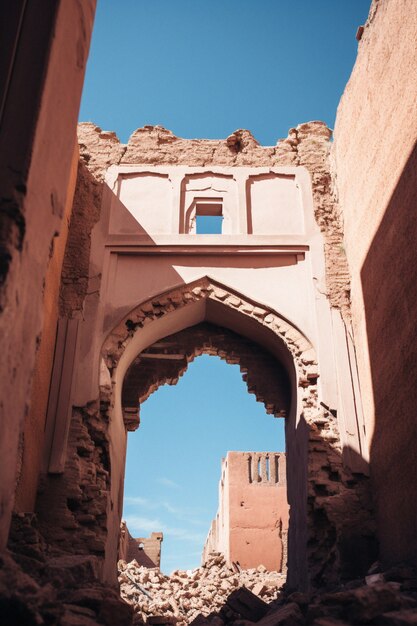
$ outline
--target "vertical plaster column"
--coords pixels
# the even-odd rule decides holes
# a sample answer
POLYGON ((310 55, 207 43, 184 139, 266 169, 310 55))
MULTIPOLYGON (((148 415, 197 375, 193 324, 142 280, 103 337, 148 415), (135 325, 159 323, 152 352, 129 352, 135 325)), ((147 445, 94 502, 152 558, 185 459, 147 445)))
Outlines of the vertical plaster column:
POLYGON ((237 218, 237 234, 248 234, 247 206, 246 193, 246 183, 248 176, 246 172, 239 171, 235 173, 235 177, 237 188, 237 199, 238 203, 237 218))

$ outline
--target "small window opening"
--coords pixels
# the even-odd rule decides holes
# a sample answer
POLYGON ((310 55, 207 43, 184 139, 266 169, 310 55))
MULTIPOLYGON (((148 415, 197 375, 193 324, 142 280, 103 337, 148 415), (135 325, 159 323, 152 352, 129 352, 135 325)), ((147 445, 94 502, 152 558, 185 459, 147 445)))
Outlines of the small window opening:
POLYGON ((222 199, 212 198, 214 199, 206 199, 206 201, 197 201, 195 207, 195 230, 196 234, 222 234, 223 218, 223 206, 222 199))
POLYGON ((270 479, 270 462, 269 457, 266 457, 266 476, 268 482, 270 479))
POLYGON ((279 457, 277 456, 275 456, 275 482, 278 483, 279 481, 279 457))
POLYGON ((258 478, 258 482, 261 482, 262 478, 261 469, 261 460, 262 459, 258 458, 257 469, 258 478))
POLYGON ((216 216, 196 215, 196 234, 221 234, 222 230, 223 216, 216 216))
POLYGON ((252 483, 252 458, 250 455, 248 458, 248 471, 249 483, 252 483))

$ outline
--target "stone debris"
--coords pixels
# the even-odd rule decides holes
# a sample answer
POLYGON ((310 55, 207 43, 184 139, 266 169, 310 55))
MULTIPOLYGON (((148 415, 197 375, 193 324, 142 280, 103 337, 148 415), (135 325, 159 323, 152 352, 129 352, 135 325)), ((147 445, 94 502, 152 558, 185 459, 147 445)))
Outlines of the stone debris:
POLYGON ((241 571, 234 563, 229 568, 221 555, 214 553, 205 566, 192 570, 174 572, 169 578, 156 569, 151 570, 138 566, 134 561, 128 564, 119 561, 121 595, 135 610, 134 624, 176 624, 180 626, 307 626, 358 626, 362 625, 417 626, 417 581, 415 569, 403 564, 381 572, 380 564, 370 570, 365 578, 351 581, 332 591, 320 589, 310 593, 285 592, 283 575, 277 572, 266 572, 262 565, 256 569, 241 571))
POLYGON ((269 573, 262 565, 255 569, 241 570, 238 564, 227 565, 223 555, 214 552, 203 567, 184 571, 176 570, 169 576, 164 575, 159 569, 151 569, 139 566, 136 561, 129 562, 119 561, 119 579, 122 598, 135 609, 135 623, 157 623, 154 619, 162 617, 166 620, 158 623, 175 623, 179 626, 184 626, 192 622, 198 616, 208 616, 214 612, 220 611, 232 594, 231 601, 234 609, 237 604, 249 607, 247 611, 255 611, 258 618, 266 612, 268 606, 264 603, 276 599, 279 590, 285 582, 285 575, 275 571, 269 573))

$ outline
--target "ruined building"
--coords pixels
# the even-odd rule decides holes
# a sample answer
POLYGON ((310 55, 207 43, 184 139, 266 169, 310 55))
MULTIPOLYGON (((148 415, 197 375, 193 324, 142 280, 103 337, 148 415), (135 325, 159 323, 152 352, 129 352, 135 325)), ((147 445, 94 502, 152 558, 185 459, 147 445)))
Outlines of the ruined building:
POLYGON ((164 382, 174 383, 198 354, 214 354, 240 366, 249 389, 274 417, 285 420, 289 514, 287 590, 327 589, 363 576, 378 558, 383 567, 417 563, 416 322, 417 318, 415 189, 416 185, 417 3, 412 0, 373 0, 367 24, 359 31, 358 58, 338 109, 334 134, 321 122, 302 123, 274 146, 261 147, 249 131, 239 130, 221 141, 185 140, 160 127, 138 128, 124 146, 114 134, 88 124, 76 124, 95 7, 95 0, 42 2, 42 21, 36 0, 2 5, 0 22, 9 24, 0 76, 1 310, 0 496, 1 608, 19 623, 73 624, 77 614, 95 624, 130 624, 131 613, 118 597, 116 573, 127 433, 138 426, 138 406, 164 382), (201 235, 197 229, 199 216, 223 217, 221 234, 201 235))
POLYGON ((121 524, 118 554, 118 559, 128 562, 135 560, 139 566, 150 568, 159 568, 161 559, 161 544, 163 540, 163 532, 152 532, 150 537, 132 537, 124 520, 121 524))
POLYGON ((286 492, 286 466, 284 453, 264 452, 228 452, 227 456, 222 460, 221 477, 219 484, 219 506, 217 516, 213 521, 204 547, 202 561, 204 565, 209 561, 213 553, 221 553, 228 564, 236 562, 244 569, 255 568, 262 564, 269 571, 286 571, 287 561, 288 507, 286 492))

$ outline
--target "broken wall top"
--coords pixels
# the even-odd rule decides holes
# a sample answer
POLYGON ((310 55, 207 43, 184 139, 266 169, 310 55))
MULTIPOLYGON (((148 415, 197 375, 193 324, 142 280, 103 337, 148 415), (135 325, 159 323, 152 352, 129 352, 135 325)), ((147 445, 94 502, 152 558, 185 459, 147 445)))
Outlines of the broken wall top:
POLYGON ((160 126, 145 126, 133 132, 127 144, 122 144, 114 132, 102 131, 101 128, 89 122, 78 124, 78 135, 81 157, 88 158, 88 167, 97 173, 113 164, 138 164, 203 166, 213 165, 236 166, 252 166, 307 165, 313 162, 313 155, 322 151, 325 145, 328 153, 328 142, 331 136, 331 130, 321 120, 302 124, 290 130, 287 138, 278 140, 276 146, 263 147, 259 144, 250 131, 242 129, 237 130, 224 140, 186 139, 177 137, 170 131, 160 126))

